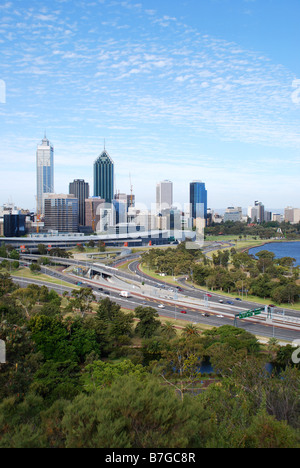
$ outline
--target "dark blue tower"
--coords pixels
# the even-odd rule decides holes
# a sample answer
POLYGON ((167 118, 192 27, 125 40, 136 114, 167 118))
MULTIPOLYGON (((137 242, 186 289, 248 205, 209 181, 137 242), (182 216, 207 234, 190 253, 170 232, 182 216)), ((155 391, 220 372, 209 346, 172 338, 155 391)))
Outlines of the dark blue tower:
POLYGON ((114 164, 112 160, 108 154, 105 149, 101 154, 96 160, 94 164, 94 197, 100 197, 106 201, 106 203, 112 203, 113 198, 114 194, 114 164))
POLYGON ((190 194, 191 216, 193 219, 200 218, 207 220, 207 191, 205 187, 205 183, 198 181, 194 181, 190 183, 190 194))

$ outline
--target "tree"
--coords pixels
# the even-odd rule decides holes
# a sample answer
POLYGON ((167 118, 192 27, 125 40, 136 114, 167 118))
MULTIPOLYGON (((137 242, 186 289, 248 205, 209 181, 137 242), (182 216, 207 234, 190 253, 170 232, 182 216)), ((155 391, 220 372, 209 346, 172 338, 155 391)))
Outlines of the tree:
POLYGON ((192 324, 189 324, 185 326, 183 330, 183 334, 190 335, 199 335, 199 330, 196 326, 192 324))
POLYGON ((72 254, 71 253, 64 250, 65 249, 60 249, 59 247, 55 247, 49 251, 49 255, 52 256, 64 258, 71 258, 72 256, 72 254))
POLYGON ((0 297, 1 297, 13 291, 17 288, 14 283, 10 275, 6 274, 7 273, 3 274, 0 273, 0 297))
POLYGON ((20 259, 20 255, 18 251, 14 249, 10 251, 9 256, 10 259, 18 260, 20 259))
POLYGON ((126 337, 128 338, 132 336, 133 330, 134 313, 126 313, 121 310, 121 306, 119 304, 112 302, 109 298, 105 298, 99 302, 96 318, 97 322, 102 323, 102 327, 106 330, 107 337, 111 342, 111 344, 118 346, 126 341, 126 337))
POLYGON ((161 325, 161 334, 167 338, 170 339, 175 337, 177 333, 175 327, 171 322, 167 321, 161 325))
POLYGON ((38 353, 31 335, 25 325, 18 325, 10 324, 5 322, 1 322, 0 333, 0 339, 4 341, 6 345, 6 364, 0 364, 0 399, 14 395, 18 398, 22 398, 27 391, 32 380, 33 375, 40 365, 42 359, 42 355, 38 353))
POLYGON ((103 241, 99 241, 98 244, 98 248, 99 252, 104 252, 106 251, 106 247, 104 242, 103 241))
POLYGON ((49 360, 42 365, 35 374, 33 378, 33 381, 30 387, 30 391, 42 397, 49 403, 53 403, 60 398, 71 400, 81 391, 80 378, 80 368, 77 363, 72 361, 56 362, 49 360))
POLYGON ((31 332, 32 339, 35 343, 37 348, 43 355, 45 360, 52 360, 56 362, 62 362, 67 360, 76 361, 78 360, 74 347, 70 343, 68 339, 69 334, 67 329, 63 324, 60 318, 56 317, 40 316, 38 315, 31 318, 28 324, 28 327, 31 332))
POLYGON ((31 263, 30 266, 30 271, 34 273, 40 272, 41 270, 41 268, 39 264, 35 263, 31 263))
POLYGON ((100 361, 98 360, 86 366, 82 377, 82 381, 86 392, 91 392, 98 389, 111 385, 115 382, 118 382, 121 377, 125 375, 128 376, 133 375, 137 377, 143 378, 147 375, 147 371, 141 364, 135 365, 129 360, 125 360, 120 362, 112 363, 100 361))
POLYGON ((79 310, 81 314, 82 318, 88 312, 92 310, 91 303, 96 300, 95 296, 90 288, 81 288, 78 290, 72 290, 71 295, 73 297, 69 299, 69 303, 66 307, 66 311, 70 311, 79 310))
POLYGON ((247 428, 245 436, 245 448, 294 448, 299 447, 299 441, 295 432, 291 427, 289 427, 285 421, 278 421, 272 416, 268 415, 266 411, 260 411, 253 419, 249 428, 247 428))
POLYGON ((12 293, 12 295, 22 307, 23 308, 27 318, 30 318, 30 314, 32 310, 34 305, 36 304, 38 296, 38 293, 36 289, 35 291, 31 288, 19 288, 12 293))
POLYGON ((254 295, 265 298, 266 297, 270 297, 273 287, 274 289, 275 283, 271 283, 271 279, 269 275, 265 274, 262 275, 261 275, 256 279, 252 280, 251 284, 251 288, 250 292, 254 295))
POLYGON ((204 349, 202 343, 197 339, 197 335, 192 334, 188 338, 182 337, 171 341, 161 352, 163 360, 158 363, 157 370, 159 371, 159 375, 170 385, 174 387, 179 394, 182 402, 184 397, 184 393, 198 380, 201 375, 200 372, 200 366, 204 356, 204 349))
POLYGON ((47 253, 47 249, 45 245, 43 244, 38 244, 37 248, 38 248, 39 255, 46 255, 47 253))
POLYGON ((276 302, 280 304, 281 303, 289 303, 293 304, 293 303, 298 301, 299 300, 300 292, 300 286, 294 283, 287 283, 289 284, 279 286, 274 288, 271 293, 271 298, 276 302))
POLYGON ((136 331, 140 336, 144 338, 148 338, 152 336, 156 332, 160 326, 160 321, 156 319, 159 315, 155 309, 151 307, 145 307, 139 306, 134 309, 135 316, 140 320, 136 327, 136 331))
POLYGON ((85 326, 85 321, 79 317, 75 319, 71 318, 64 320, 58 317, 41 316, 37 315, 30 320, 28 325, 31 332, 33 341, 35 342, 38 350, 42 352, 45 360, 51 360, 57 362, 63 362, 69 360, 75 362, 84 362, 86 356, 94 351, 99 357, 99 348, 95 331, 85 326))
POLYGON ((90 395, 79 395, 67 408, 62 423, 67 448, 137 448, 179 448, 194 447, 196 442, 209 425, 209 420, 198 401, 189 399, 180 402, 174 392, 158 383, 157 379, 150 376, 141 380, 139 376, 132 375, 128 377, 124 376, 110 386, 94 392, 90 395))

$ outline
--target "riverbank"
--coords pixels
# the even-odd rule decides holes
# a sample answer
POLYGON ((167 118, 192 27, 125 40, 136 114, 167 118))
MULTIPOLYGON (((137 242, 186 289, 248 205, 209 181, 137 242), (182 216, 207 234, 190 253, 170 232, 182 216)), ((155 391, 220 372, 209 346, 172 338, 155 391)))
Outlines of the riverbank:
POLYGON ((249 254, 254 255, 260 251, 265 249, 275 254, 275 257, 278 258, 290 257, 295 259, 295 266, 300 266, 300 241, 288 241, 276 242, 272 241, 259 246, 252 247, 247 250, 249 254))

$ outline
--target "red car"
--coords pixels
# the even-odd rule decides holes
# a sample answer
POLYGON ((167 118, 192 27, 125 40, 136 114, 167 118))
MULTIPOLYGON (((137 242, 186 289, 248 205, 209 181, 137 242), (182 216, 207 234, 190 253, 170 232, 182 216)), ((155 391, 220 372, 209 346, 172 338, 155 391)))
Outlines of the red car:
POLYGON ((187 313, 185 310, 181 310, 180 313, 185 314, 187 313))

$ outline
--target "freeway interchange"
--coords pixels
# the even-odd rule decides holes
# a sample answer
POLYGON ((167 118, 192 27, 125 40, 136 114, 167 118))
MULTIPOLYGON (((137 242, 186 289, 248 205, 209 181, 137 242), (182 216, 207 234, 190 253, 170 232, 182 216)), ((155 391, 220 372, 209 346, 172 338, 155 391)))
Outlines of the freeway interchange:
MULTIPOLYGON (((281 341, 291 342, 300 338, 300 311, 289 310, 284 313, 278 309, 273 309, 271 317, 265 312, 241 319, 236 319, 237 315, 263 306, 246 300, 239 300, 233 299, 213 293, 204 291, 186 284, 183 279, 177 286, 169 284, 162 280, 150 277, 139 269, 140 260, 135 255, 126 259, 130 261, 127 272, 95 262, 51 257, 51 262, 66 267, 63 272, 47 267, 42 267, 42 273, 55 277, 59 283, 53 284, 41 282, 59 293, 66 291, 70 292, 81 283, 81 287, 88 286, 92 288, 97 299, 108 297, 130 311, 139 306, 150 306, 156 309, 159 315, 177 320, 181 325, 185 323, 202 324, 212 327, 217 327, 223 325, 234 325, 244 329, 257 336, 267 338, 274 337, 281 341), (130 293, 130 297, 126 298, 120 296, 120 292, 125 290, 130 293), (73 272, 77 270, 85 271, 84 278, 73 272)), ((41 281, 14 277, 14 281, 24 286, 29 283, 41 281)), ((26 263, 37 261, 38 255, 22 255, 22 261, 26 263)))

